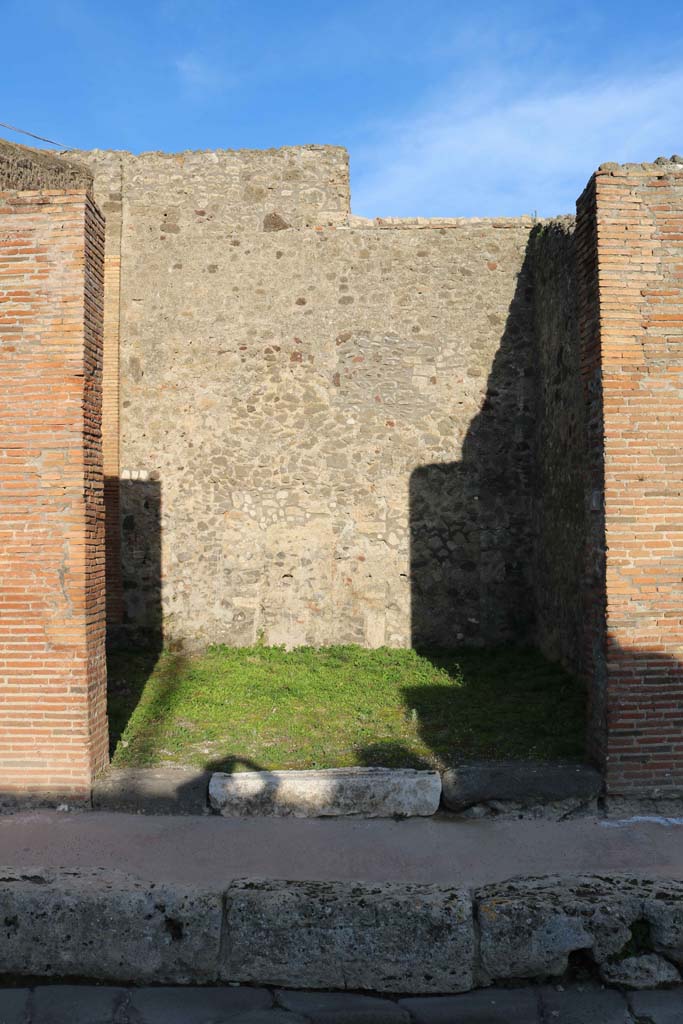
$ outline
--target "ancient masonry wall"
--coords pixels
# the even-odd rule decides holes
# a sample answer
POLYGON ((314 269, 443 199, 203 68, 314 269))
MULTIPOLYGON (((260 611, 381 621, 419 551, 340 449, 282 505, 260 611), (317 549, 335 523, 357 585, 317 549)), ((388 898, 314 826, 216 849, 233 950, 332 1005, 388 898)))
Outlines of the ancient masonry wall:
POLYGON ((591 472, 590 511, 594 523, 588 550, 590 575, 602 586, 594 586, 588 621, 588 647, 598 652, 592 676, 597 685, 592 724, 594 752, 602 758, 610 792, 653 792, 670 795, 683 793, 683 504, 683 427, 680 416, 683 375, 683 171, 679 163, 653 165, 606 165, 594 176, 579 203, 579 228, 581 236, 580 298, 584 380, 589 411, 591 472))
POLYGON ((0 802, 18 795, 88 798, 92 776, 107 760, 103 515, 101 451, 101 363, 103 221, 83 182, 89 177, 82 170, 65 181, 63 166, 38 163, 31 172, 23 152, 19 165, 25 176, 14 176, 12 147, 3 147, 0 156, 0 598, 0 802), (10 190, 14 181, 22 190, 10 190))
MULTIPOLYGON (((490 643, 531 638, 533 614, 530 562, 534 358, 527 246, 532 223, 526 220, 364 222, 350 215, 347 153, 329 146, 270 151, 163 154, 78 153, 94 172, 96 196, 108 219, 105 366, 120 345, 120 475, 123 621, 129 631, 148 630, 194 643, 250 644, 261 634, 268 643, 490 643)), ((116 431, 112 369, 112 404, 105 403, 105 451, 116 431)), ((111 575, 109 602, 115 608, 118 584, 111 575)), ((113 450, 107 476, 116 476, 113 450)))

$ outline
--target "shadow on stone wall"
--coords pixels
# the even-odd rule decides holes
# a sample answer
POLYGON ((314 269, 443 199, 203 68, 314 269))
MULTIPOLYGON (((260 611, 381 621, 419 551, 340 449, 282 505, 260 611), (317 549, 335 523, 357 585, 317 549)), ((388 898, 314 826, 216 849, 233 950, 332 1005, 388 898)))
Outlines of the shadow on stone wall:
MULTIPOLYGON (((110 748, 112 752, 140 698, 146 682, 155 667, 163 647, 163 623, 161 603, 161 485, 159 480, 120 479, 119 485, 120 519, 121 611, 120 622, 108 624, 108 691, 110 748)), ((117 535, 108 530, 108 543, 115 545, 111 538, 117 535)))
POLYGON ((488 380, 485 397, 462 442, 460 461, 422 465, 411 474, 409 489, 411 605, 411 644, 418 649, 433 646, 452 648, 468 644, 489 646, 504 643, 530 643, 534 637, 534 602, 531 577, 532 537, 534 395, 534 359, 531 260, 527 251, 488 380))

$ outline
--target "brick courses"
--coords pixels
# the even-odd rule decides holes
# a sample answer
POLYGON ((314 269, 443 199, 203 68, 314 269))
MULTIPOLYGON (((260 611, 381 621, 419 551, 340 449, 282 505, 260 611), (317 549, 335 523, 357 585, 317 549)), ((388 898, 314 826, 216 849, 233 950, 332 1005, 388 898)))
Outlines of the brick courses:
POLYGON ((104 556, 101 429, 103 219, 85 187, 70 190, 48 189, 0 193, 0 799, 52 796, 73 800, 88 798, 93 775, 107 760, 106 673, 104 654, 104 556))
POLYGON ((578 205, 579 301, 583 375, 589 423, 588 501, 590 522, 586 558, 585 669, 592 688, 591 737, 593 754, 604 764, 608 790, 613 793, 674 795, 683 792, 683 509, 683 424, 680 416, 683 379, 683 168, 678 164, 605 166, 592 178, 578 205))

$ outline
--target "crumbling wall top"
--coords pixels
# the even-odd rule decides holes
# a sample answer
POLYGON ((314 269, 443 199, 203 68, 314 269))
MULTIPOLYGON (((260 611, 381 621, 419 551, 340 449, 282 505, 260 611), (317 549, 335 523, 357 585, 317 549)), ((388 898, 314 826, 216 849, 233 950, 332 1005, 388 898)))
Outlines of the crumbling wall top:
POLYGON ((91 171, 86 167, 78 163, 63 159, 52 153, 0 139, 0 191, 14 190, 18 191, 49 190, 91 189, 93 177, 91 171))

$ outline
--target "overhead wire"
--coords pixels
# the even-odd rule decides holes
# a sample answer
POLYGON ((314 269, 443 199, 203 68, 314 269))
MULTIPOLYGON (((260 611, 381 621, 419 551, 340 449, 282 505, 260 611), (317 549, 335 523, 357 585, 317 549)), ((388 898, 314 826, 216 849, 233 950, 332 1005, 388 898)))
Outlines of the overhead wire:
POLYGON ((4 122, 0 121, 0 127, 10 130, 10 131, 25 135, 32 138, 58 147, 62 149, 68 149, 71 148, 61 143, 23 129, 4 122))

